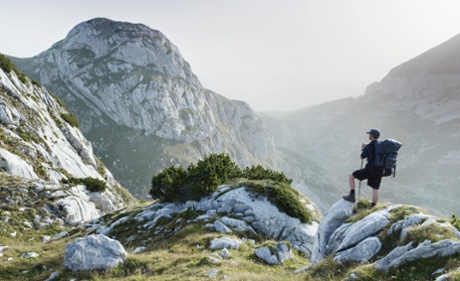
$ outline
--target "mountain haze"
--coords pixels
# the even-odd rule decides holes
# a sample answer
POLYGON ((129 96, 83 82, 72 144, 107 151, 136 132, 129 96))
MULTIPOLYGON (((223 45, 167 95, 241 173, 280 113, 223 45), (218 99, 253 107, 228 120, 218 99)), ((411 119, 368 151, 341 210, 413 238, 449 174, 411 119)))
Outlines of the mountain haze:
POLYGON ((149 191, 151 175, 172 164, 187 164, 211 153, 227 153, 241 166, 260 164, 271 167, 277 166, 278 159, 273 138, 247 103, 227 99, 203 87, 177 48, 163 34, 144 25, 112 21, 101 17, 80 24, 71 30, 65 39, 35 57, 27 59, 13 58, 18 67, 32 78, 38 80, 62 99, 80 120, 82 130, 91 141, 96 152, 123 185, 139 196, 145 195, 149 191))
MULTIPOLYGON (((406 203, 413 204, 448 215, 453 213, 460 214, 455 198, 460 197, 458 172, 460 168, 460 82, 460 35, 450 40, 394 68, 380 81, 369 85, 363 96, 339 100, 323 104, 290 114, 281 118, 267 117, 265 122, 275 137, 277 145, 296 150, 302 154, 313 158, 318 164, 328 168, 341 184, 331 191, 337 194, 346 194, 348 190, 347 175, 360 167, 359 153, 361 143, 368 142, 366 132, 371 128, 379 128, 382 134, 380 139, 393 138, 403 143, 398 160, 396 178, 384 178, 381 190, 381 200, 397 203, 406 203)), ((370 190, 363 182, 364 192, 370 190)), ((330 204, 334 202, 333 198, 326 198, 330 204)))

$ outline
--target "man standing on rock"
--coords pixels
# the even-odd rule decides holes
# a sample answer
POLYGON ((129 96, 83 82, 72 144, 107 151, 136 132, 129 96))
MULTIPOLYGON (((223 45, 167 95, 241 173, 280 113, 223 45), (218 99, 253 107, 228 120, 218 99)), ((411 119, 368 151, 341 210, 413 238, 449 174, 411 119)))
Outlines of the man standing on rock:
POLYGON ((383 173, 383 167, 377 167, 373 165, 375 157, 375 145, 380 135, 379 129, 372 129, 366 134, 369 134, 370 143, 366 145, 367 144, 362 143, 362 152, 360 156, 362 160, 367 159, 367 162, 364 169, 357 170, 350 174, 349 177, 350 194, 346 196, 343 196, 343 199, 354 203, 356 201, 355 194, 355 179, 358 179, 360 181, 367 179, 367 184, 371 187, 373 191, 372 202, 371 209, 377 204, 378 198, 378 193, 383 173))

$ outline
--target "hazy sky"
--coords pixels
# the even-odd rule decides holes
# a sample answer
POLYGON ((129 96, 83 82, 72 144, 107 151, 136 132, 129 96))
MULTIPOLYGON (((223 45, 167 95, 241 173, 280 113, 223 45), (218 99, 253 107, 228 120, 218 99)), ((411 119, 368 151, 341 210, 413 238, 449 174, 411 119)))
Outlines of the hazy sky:
POLYGON ((45 50, 64 38, 71 29, 79 23, 97 17, 105 17, 113 20, 144 24, 165 34, 179 49, 205 87, 229 98, 247 101, 257 111, 279 111, 294 110, 308 105, 345 97, 363 95, 366 85, 380 80, 394 67, 451 38, 460 33, 460 1, 456 0, 243 0, 80 0, 76 1, 60 0, 17 0, 0 2, 0 52, 17 57, 31 57, 45 50))

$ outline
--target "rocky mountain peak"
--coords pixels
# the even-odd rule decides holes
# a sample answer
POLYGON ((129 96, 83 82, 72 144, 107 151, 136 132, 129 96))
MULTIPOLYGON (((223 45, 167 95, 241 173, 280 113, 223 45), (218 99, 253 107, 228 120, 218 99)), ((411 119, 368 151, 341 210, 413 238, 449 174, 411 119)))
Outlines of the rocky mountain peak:
MULTIPOLYGON (((124 63, 134 66, 143 67, 149 67, 159 72, 172 77, 183 79, 192 84, 199 85, 199 82, 193 74, 189 64, 184 60, 177 47, 172 44, 160 31, 151 29, 143 24, 134 24, 126 22, 120 22, 114 21, 104 18, 97 18, 79 24, 70 31, 65 39, 57 45, 64 51, 68 51, 71 56, 73 52, 77 52, 79 60, 75 62, 77 67, 81 67, 85 65, 91 65, 91 60, 100 60, 107 61, 107 58, 118 61, 117 65, 124 63), (89 61, 81 61, 81 57, 87 58, 89 61)), ((114 71, 119 72, 120 68, 115 68, 114 71)))
POLYGON ((108 19, 98 18, 80 24, 70 31, 67 37, 36 57, 25 59, 13 59, 19 68, 33 78, 41 82, 63 100, 80 121, 82 130, 94 145, 96 153, 123 184, 132 190, 141 188, 143 195, 147 193, 151 175, 172 164, 186 164, 213 153, 227 153, 242 167, 257 163, 273 167, 278 160, 272 136, 247 103, 228 99, 203 87, 192 72, 189 64, 184 60, 179 51, 164 35, 143 25, 112 21, 108 19))

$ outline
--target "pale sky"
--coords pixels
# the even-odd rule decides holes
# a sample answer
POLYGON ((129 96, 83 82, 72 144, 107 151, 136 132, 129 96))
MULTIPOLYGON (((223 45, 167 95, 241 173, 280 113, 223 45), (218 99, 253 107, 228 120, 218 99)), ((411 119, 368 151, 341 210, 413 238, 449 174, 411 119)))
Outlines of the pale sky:
POLYGON ((49 48, 55 43, 63 39, 76 24, 98 17, 105 17, 113 20, 144 24, 165 34, 178 48, 204 86, 228 98, 247 101, 255 111, 287 111, 340 98, 362 95, 369 84, 380 80, 394 67, 444 42, 460 33, 460 1, 455 0, 216 0, 60 0, 0 0, 0 53, 20 57, 32 57, 49 48))

